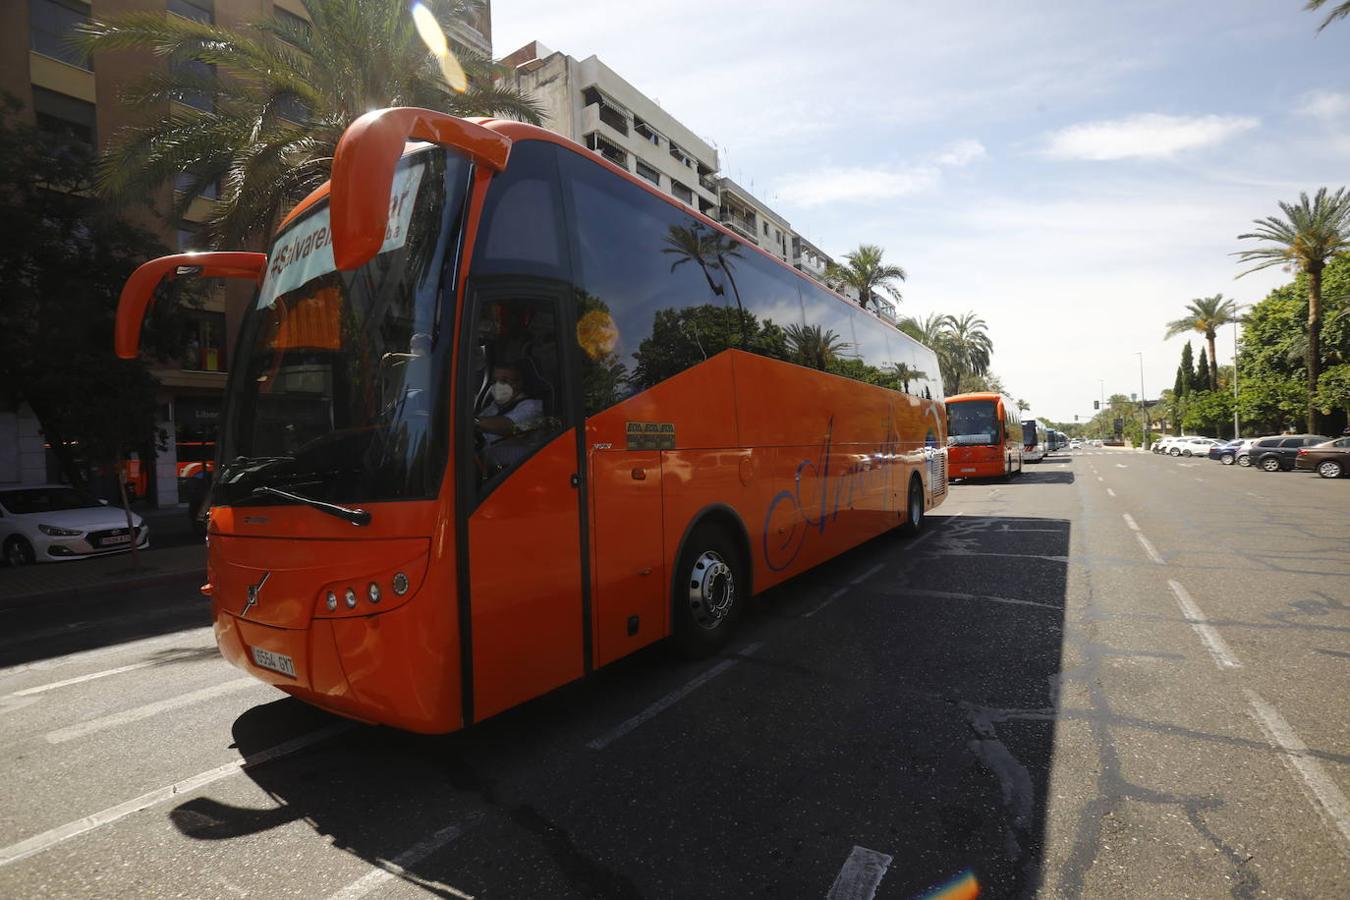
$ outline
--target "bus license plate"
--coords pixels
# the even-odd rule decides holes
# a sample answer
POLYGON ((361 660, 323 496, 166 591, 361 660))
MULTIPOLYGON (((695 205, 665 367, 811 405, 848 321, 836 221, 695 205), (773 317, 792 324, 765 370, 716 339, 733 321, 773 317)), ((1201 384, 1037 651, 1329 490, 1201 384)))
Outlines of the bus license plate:
POLYGON ((296 672, 292 658, 286 655, 254 647, 252 651, 254 661, 258 666, 295 678, 296 672))
POLYGON ((961 470, 962 473, 973 473, 976 471, 976 467, 963 467, 961 470))

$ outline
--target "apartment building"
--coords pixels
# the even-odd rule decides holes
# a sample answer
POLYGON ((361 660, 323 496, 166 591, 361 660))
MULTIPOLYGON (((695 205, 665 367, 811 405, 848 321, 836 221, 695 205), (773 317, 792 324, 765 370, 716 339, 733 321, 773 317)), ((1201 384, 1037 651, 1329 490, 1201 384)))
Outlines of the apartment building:
POLYGON ((762 249, 783 261, 792 264, 793 232, 787 221, 747 190, 728 177, 722 176, 717 179, 720 201, 717 218, 725 225, 762 249))
MULTIPOLYGON (((308 19, 300 0, 6 0, 0 4, 0 91, 18 98, 26 116, 43 129, 68 133, 96 148, 103 148, 124 125, 171 113, 177 104, 131 108, 118 100, 123 90, 150 72, 167 68, 168 62, 147 52, 104 53, 91 60, 67 43, 78 23, 143 10, 236 28, 272 15, 308 19)), ((203 307, 189 311, 194 326, 185 341, 181 362, 151 369, 160 384, 160 427, 174 437, 151 465, 142 465, 149 474, 139 486, 157 506, 176 504, 178 477, 185 467, 207 460, 213 455, 231 345, 249 299, 247 286, 221 284, 212 285, 203 307)), ((37 421, 25 405, 11 406, 0 392, 0 483, 38 484, 58 476, 44 448, 37 421)), ((127 218, 155 233, 169 250, 202 249, 197 227, 209 212, 214 192, 196 201, 181 219, 171 216, 175 189, 188 185, 182 178, 149 198, 148 206, 127 211, 127 218)), ((491 5, 486 3, 474 21, 454 24, 449 35, 452 42, 486 56, 491 56, 491 5)), ((186 106, 210 109, 214 98, 205 94, 181 98, 186 106)), ((199 66, 202 75, 214 76, 209 66, 199 66)))
POLYGON ((499 60, 513 70, 509 77, 518 89, 533 96, 544 108, 546 127, 593 150, 620 167, 640 177, 689 206, 715 218, 718 205, 718 186, 715 174, 718 167, 717 151, 593 55, 580 61, 533 41, 499 60))

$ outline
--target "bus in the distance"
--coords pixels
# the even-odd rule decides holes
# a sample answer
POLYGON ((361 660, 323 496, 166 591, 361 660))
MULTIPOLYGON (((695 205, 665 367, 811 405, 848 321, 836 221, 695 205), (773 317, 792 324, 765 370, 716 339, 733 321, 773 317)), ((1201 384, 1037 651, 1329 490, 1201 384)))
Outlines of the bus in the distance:
POLYGON ((538 127, 404 108, 370 112, 348 127, 336 150, 331 181, 300 202, 281 223, 268 253, 222 252, 172 256, 146 263, 129 279, 118 308, 117 351, 134 358, 145 305, 166 277, 238 277, 256 284, 230 368, 209 517, 208 585, 218 646, 231 663, 310 703, 355 719, 426 732, 453 731, 557 687, 655 641, 671 637, 691 653, 709 653, 725 643, 752 596, 892 528, 914 532, 947 492, 946 431, 938 363, 931 350, 591 151, 538 127))
POLYGON ((1023 429, 1015 402, 997 393, 989 392, 976 392, 947 397, 946 403, 950 474, 952 478, 1010 477, 1021 473, 1023 466, 1023 429))
POLYGON ((1021 421, 1023 452, 1023 462, 1038 463, 1043 459, 1047 452, 1048 435, 1046 427, 1036 419, 1029 419, 1021 421))

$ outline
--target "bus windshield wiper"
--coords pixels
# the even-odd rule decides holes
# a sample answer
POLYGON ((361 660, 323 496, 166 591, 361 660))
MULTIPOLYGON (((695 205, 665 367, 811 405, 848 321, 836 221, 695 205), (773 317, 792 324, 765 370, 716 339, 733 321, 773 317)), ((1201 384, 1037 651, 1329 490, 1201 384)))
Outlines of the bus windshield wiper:
POLYGON ((309 506, 319 511, 347 521, 356 526, 364 526, 369 524, 372 518, 371 513, 364 509, 346 507, 321 501, 316 499, 266 486, 254 488, 250 496, 266 495, 290 502, 309 506))

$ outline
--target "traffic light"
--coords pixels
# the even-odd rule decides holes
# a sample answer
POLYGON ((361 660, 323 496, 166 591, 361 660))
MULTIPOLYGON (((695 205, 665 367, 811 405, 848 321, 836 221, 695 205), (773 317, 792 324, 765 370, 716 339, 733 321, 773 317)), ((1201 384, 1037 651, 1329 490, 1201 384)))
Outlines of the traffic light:
POLYGON ((1093 401, 1094 410, 1099 410, 1100 408, 1100 401, 1093 401))
POLYGON ((1074 418, 1076 424, 1079 420, 1079 415, 1075 413, 1074 418))

